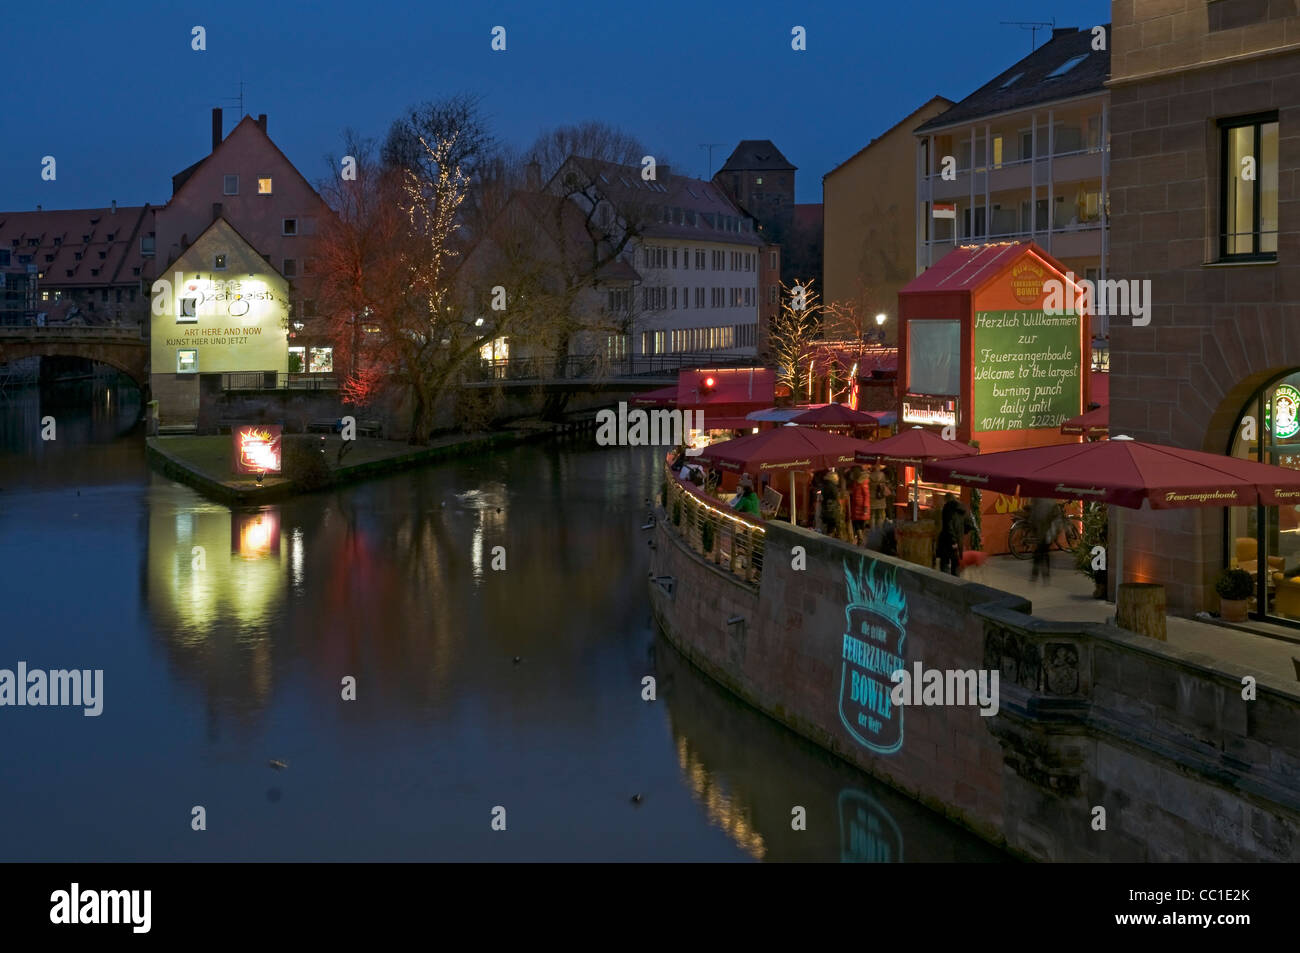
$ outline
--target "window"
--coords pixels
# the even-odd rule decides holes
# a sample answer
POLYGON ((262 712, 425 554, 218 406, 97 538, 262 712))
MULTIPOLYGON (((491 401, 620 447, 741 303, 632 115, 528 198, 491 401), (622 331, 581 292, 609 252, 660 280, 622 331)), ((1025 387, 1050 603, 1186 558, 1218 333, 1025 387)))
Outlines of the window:
POLYGON ((46 301, 50 300, 50 292, 47 290, 42 290, 41 295, 41 300, 46 301))
POLYGON ((682 250, 682 265, 683 269, 688 270, 690 269, 690 251, 687 247, 682 250))
POLYGON ((769 304, 776 304, 778 300, 778 289, 776 285, 771 285, 769 288, 769 294, 768 296, 769 304))
POLYGON ((288 348, 288 369, 289 373, 301 373, 305 370, 306 364, 306 348, 299 346, 292 346, 288 348))
POLYGON ((678 251, 675 247, 672 250, 672 268, 676 269, 678 265, 677 264, 677 259, 678 251))
POLYGON ((239 176, 236 174, 228 174, 224 176, 224 183, 223 194, 228 195, 238 195, 239 176))
POLYGON ((227 266, 227 254, 217 254, 214 256, 213 267, 214 270, 226 270, 227 266))
POLYGON ((197 313, 198 299, 192 297, 180 298, 180 309, 177 315, 177 322, 197 322, 197 313))
POLYGON ((1221 121, 1221 197, 1220 258, 1226 260, 1276 260, 1278 234, 1279 130, 1277 115, 1272 114, 1221 121))
POLYGON ((1087 54, 1081 54, 1068 59, 1054 70, 1048 74, 1046 78, 1052 78, 1062 76, 1071 70, 1081 62, 1087 58, 1087 54))
POLYGON ((295 259, 287 258, 283 260, 283 275, 287 278, 292 278, 296 276, 297 272, 297 263, 295 259))
POLYGON ((1013 75, 1001 84, 999 88, 1005 89, 1012 85, 1024 75, 1023 71, 1013 75))
POLYGON ((682 309, 689 309, 690 305, 690 288, 682 288, 681 293, 682 309))
POLYGON ((156 239, 154 234, 150 233, 149 235, 141 236, 140 245, 140 252, 143 257, 153 257, 155 253, 156 239))
POLYGON ((696 261, 696 270, 705 270, 705 251, 702 249, 697 249, 695 257, 696 261))
POLYGON ((179 349, 177 352, 177 374, 198 373, 197 349, 179 349))
MULTIPOLYGON (((21 265, 32 264, 32 255, 18 255, 18 263, 21 265)), ((77 257, 80 258, 80 254, 78 253, 77 257)))
POLYGON ((287 218, 282 220, 282 235, 289 236, 297 236, 298 224, 297 219, 291 218, 287 218))
POLYGON ((762 185, 763 183, 763 179, 761 176, 757 176, 755 180, 755 184, 758 185, 762 185))
POLYGON ((259 177, 257 181, 257 193, 267 195, 272 194, 272 177, 259 177))
POLYGON ((779 269, 778 255, 778 251, 774 250, 770 252, 769 269, 774 270, 779 269))
POLYGON ((106 260, 107 255, 106 251, 101 251, 97 253, 100 260, 106 260))
POLYGON ((4 250, 0 250, 0 266, 10 266, 11 262, 11 252, 6 249, 4 250))
POLYGON ((52 254, 45 254, 45 263, 52 263, 55 256, 52 254))
POLYGON ((671 291, 671 309, 677 309, 677 288, 673 287, 671 291))
POLYGON ((333 371, 333 347, 313 347, 310 352, 310 364, 309 369, 311 373, 327 373, 333 371))
POLYGON ((946 320, 913 320, 908 322, 909 343, 908 352, 908 386, 911 393, 946 396, 957 394, 960 380, 960 321, 946 320))

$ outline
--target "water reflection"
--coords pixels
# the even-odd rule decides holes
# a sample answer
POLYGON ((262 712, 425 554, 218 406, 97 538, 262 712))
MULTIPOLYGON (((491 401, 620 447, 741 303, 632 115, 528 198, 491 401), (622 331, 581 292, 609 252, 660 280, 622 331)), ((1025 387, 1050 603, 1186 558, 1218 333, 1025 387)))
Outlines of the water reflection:
POLYGON ((653 646, 661 699, 665 702, 683 776, 712 824, 725 833, 752 858, 771 861, 899 862, 904 861, 1006 861, 1005 855, 791 732, 724 691, 686 661, 661 635, 653 646), (792 824, 796 806, 806 811, 806 830, 795 831, 792 824))

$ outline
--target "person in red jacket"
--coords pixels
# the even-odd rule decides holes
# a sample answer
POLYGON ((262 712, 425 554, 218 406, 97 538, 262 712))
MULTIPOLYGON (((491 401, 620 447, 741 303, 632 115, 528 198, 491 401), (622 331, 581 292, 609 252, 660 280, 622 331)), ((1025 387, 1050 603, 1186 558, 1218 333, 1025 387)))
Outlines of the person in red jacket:
POLYGON ((854 541, 860 545, 864 544, 871 520, 871 484, 865 472, 859 467, 854 467, 849 476, 851 482, 850 497, 850 509, 854 541))

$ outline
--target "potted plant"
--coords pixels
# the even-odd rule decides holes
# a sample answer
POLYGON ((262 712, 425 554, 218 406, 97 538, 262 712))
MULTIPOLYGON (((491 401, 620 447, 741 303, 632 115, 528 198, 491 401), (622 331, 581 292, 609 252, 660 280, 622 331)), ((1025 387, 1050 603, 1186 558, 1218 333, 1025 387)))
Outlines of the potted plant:
POLYGON ((1091 503, 1084 506, 1082 521, 1082 532, 1080 540, 1074 551, 1075 568, 1090 578, 1094 583, 1094 598, 1106 599, 1108 582, 1106 565, 1107 547, 1107 521, 1108 509, 1104 504, 1091 503), (1097 546, 1103 547, 1101 553, 1093 553, 1097 546))
POLYGON ((1220 617, 1226 621, 1242 622, 1247 619, 1248 599, 1255 593, 1255 584, 1250 574, 1243 569, 1235 568, 1222 571, 1216 579, 1215 588, 1220 598, 1220 617))

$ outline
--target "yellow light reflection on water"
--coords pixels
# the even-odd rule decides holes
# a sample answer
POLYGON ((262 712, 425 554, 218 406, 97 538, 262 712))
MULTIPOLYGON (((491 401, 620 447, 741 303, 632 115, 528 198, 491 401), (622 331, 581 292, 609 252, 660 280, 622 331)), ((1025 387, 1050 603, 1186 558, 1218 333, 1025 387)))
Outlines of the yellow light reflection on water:
POLYGON ((694 798, 704 805, 711 822, 723 830, 744 850, 756 859, 762 860, 768 852, 763 837, 753 827, 749 811, 742 806, 735 804, 715 778, 708 772, 703 763, 691 750, 685 736, 679 736, 677 740, 677 753, 679 765, 691 788, 694 798))

